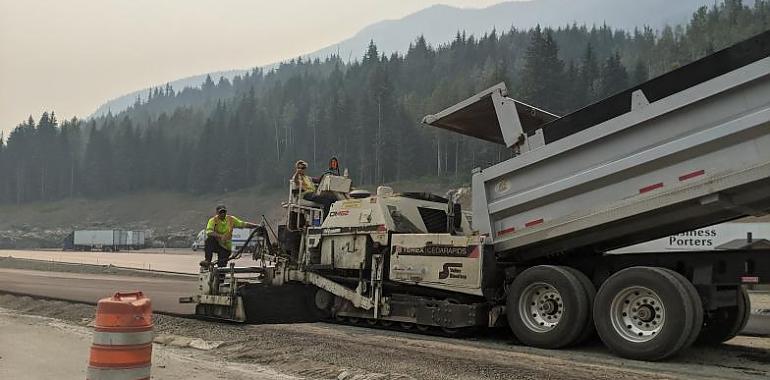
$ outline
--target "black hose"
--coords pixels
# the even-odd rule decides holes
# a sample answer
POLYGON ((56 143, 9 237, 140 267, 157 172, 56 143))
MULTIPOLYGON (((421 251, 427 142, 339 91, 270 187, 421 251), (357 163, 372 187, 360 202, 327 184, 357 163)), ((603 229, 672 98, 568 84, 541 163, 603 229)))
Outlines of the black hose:
POLYGON ((258 227, 253 229, 245 242, 239 249, 236 253, 236 254, 229 257, 227 261, 235 260, 241 257, 243 252, 248 246, 250 242, 253 238, 260 228, 258 227))

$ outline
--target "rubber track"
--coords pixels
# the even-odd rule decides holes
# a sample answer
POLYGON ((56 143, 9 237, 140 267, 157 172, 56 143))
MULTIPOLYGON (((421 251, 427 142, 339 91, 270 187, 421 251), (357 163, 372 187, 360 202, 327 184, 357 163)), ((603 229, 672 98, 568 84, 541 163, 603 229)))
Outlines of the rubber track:
POLYGON ((451 337, 458 337, 467 336, 477 331, 477 328, 465 328, 447 331, 435 326, 421 326, 411 323, 392 322, 361 317, 357 318, 345 317, 336 318, 322 315, 313 305, 313 298, 317 288, 312 286, 293 284, 274 286, 255 284, 251 284, 239 289, 240 293, 243 298, 247 317, 247 323, 253 324, 270 323, 324 322, 334 324, 403 332, 434 336, 451 337))

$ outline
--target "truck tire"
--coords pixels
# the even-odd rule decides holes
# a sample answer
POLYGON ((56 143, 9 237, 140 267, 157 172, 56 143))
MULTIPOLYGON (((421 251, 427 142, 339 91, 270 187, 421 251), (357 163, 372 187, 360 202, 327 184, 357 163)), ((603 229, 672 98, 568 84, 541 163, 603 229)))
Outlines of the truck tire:
POLYGON ((518 275, 508 289, 506 314, 509 325, 517 339, 526 345, 543 348, 560 348, 573 344, 581 337, 590 314, 589 298, 580 280, 569 270, 564 267, 543 265, 530 268, 518 275))
POLYGON ((666 269, 654 267, 631 267, 615 273, 604 282, 597 293, 594 305, 593 316, 598 334, 606 346, 614 353, 625 358, 652 361, 664 359, 677 353, 686 345, 696 324, 697 315, 691 293, 677 275, 666 269))
POLYGON ((741 310, 742 320, 734 332, 736 337, 741 332, 745 329, 751 316, 751 303, 749 295, 747 290, 741 285, 741 290, 742 308, 741 310))
POLYGON ((750 301, 748 293, 744 287, 740 286, 736 291, 736 305, 734 306, 720 308, 715 311, 705 318, 704 325, 696 342, 697 344, 708 345, 716 345, 727 341, 738 335, 744 328, 750 316, 750 301))
POLYGON ((660 268, 667 271, 679 280, 690 295, 690 299, 692 303, 694 314, 693 327, 687 340, 681 349, 689 348, 697 339, 703 327, 704 315, 704 311, 702 301, 698 292, 694 285, 685 277, 677 272, 666 268, 660 268))
POLYGON ((563 267, 572 273, 580 282, 583 287, 584 292, 587 298, 587 303, 589 306, 588 317, 586 318, 586 322, 583 328, 583 331, 573 345, 578 345, 584 342, 595 334, 595 328, 592 313, 592 309, 596 294, 596 289, 592 281, 582 272, 576 269, 569 267, 563 267))

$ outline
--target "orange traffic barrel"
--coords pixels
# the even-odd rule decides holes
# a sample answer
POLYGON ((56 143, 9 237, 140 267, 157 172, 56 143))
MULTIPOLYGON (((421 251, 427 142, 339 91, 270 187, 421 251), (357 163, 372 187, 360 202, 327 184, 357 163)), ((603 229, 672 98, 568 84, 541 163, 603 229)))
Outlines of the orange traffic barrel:
POLYGON ((87 380, 106 380, 110 379, 133 380, 150 379, 153 335, 152 311, 150 299, 144 296, 141 291, 126 293, 117 292, 111 297, 101 299, 97 306, 93 343, 90 350, 90 355, 87 380))

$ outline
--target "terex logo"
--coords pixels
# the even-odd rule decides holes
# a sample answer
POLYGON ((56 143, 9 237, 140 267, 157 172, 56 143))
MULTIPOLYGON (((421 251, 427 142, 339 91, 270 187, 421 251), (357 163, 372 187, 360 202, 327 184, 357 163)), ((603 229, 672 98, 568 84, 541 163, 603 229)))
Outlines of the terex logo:
POLYGON ((438 277, 439 279, 456 278, 465 278, 465 275, 461 275, 463 264, 461 263, 444 263, 441 271, 439 272, 438 277))

